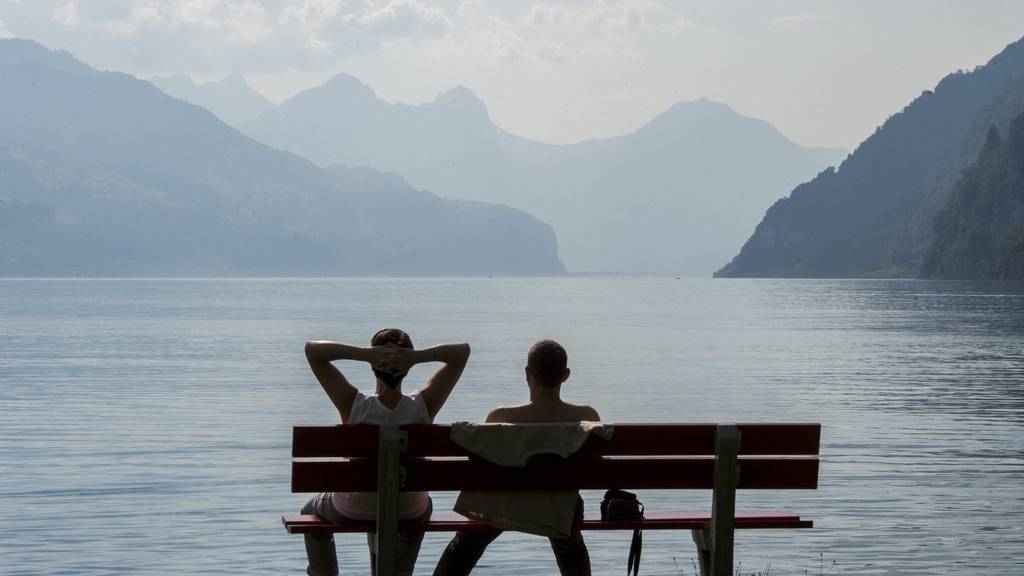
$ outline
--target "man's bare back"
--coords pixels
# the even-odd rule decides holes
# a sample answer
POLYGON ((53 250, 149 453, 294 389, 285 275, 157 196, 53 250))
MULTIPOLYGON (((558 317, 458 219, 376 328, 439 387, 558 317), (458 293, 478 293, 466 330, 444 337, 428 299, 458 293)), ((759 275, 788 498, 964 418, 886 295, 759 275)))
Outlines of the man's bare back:
POLYGON ((591 406, 570 404, 558 399, 552 401, 533 401, 521 405, 496 408, 489 413, 486 419, 486 423, 542 423, 592 421, 600 421, 600 417, 597 411, 591 406))
POLYGON ((600 416, 592 406, 569 404, 560 398, 561 385, 568 379, 571 373, 567 365, 567 354, 560 344, 551 340, 543 340, 534 344, 529 353, 525 373, 530 395, 530 402, 524 404, 508 407, 497 407, 490 412, 486 419, 486 423, 545 423, 591 421, 600 421, 600 416))
MULTIPOLYGON (((600 416, 594 408, 586 405, 575 405, 562 401, 560 397, 561 386, 569 377, 570 371, 567 365, 567 354, 562 346, 551 340, 543 340, 534 344, 529 353, 525 372, 530 398, 528 403, 514 406, 494 408, 487 416, 486 423, 570 423, 584 421, 600 421, 600 416)), ((488 546, 502 531, 490 531, 458 532, 446 548, 435 569, 434 576, 468 576, 488 546)), ((591 576, 590 557, 581 533, 576 529, 570 536, 551 537, 550 541, 562 576, 591 576)), ((583 516, 583 502, 576 496, 578 502, 574 516, 577 522, 583 516)))

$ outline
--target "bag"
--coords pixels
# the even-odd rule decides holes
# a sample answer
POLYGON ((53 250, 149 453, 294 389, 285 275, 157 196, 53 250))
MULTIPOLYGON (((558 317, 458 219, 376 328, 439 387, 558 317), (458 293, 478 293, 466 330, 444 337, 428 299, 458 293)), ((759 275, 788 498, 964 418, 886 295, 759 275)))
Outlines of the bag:
MULTIPOLYGON (((636 494, 621 490, 614 489, 606 491, 600 507, 602 521, 621 521, 642 520, 644 516, 644 506, 637 498, 636 494)), ((637 576, 642 548, 642 533, 641 529, 635 529, 633 535, 627 561, 627 576, 637 576)))

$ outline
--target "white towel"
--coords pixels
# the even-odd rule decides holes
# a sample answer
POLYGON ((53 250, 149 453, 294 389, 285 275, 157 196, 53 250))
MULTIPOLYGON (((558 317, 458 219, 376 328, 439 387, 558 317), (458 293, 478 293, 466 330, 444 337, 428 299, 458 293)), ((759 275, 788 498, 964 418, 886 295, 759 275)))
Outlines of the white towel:
MULTIPOLYGON (((577 452, 585 444, 591 433, 606 439, 613 435, 614 427, 595 422, 539 424, 479 424, 464 422, 457 422, 452 425, 451 438, 455 443, 486 460, 498 465, 520 467, 525 466, 530 457, 542 454, 555 454, 565 458, 577 452)), ((469 518, 485 522, 497 528, 513 530, 545 536, 570 536, 578 497, 578 491, 563 490, 559 491, 510 491, 506 492, 462 491, 453 510, 469 518)))

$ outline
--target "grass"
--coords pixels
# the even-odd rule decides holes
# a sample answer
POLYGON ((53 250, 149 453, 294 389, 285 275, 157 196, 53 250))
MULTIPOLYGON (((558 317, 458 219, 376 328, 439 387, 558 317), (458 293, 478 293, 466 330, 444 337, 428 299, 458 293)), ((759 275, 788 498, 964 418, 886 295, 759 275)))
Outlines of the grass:
MULTIPOLYGON (((833 560, 830 564, 825 564, 824 552, 818 552, 818 569, 816 573, 810 571, 806 569, 802 572, 804 576, 826 576, 832 574, 836 568, 838 564, 837 560, 833 560)), ((750 571, 744 571, 742 561, 735 566, 734 576, 772 576, 773 572, 772 564, 768 563, 764 570, 750 571)), ((696 559, 691 556, 690 560, 693 576, 700 576, 700 571, 698 563, 696 559)), ((673 556, 672 559, 676 570, 677 576, 686 576, 680 566, 677 557, 673 556)))

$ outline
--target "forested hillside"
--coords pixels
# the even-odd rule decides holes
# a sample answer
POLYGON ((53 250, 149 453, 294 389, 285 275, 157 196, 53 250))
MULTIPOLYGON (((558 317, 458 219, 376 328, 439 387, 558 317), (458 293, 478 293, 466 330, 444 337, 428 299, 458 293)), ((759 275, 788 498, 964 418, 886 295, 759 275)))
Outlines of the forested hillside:
POLYGON ((964 168, 976 159, 990 125, 1004 131, 1009 121, 1024 109, 1024 39, 1008 46, 1005 50, 975 71, 952 73, 882 125, 836 170, 828 169, 773 205, 738 255, 717 274, 721 276, 822 277, 917 277, 935 237, 935 218, 949 198, 952 189, 964 168))
POLYGON ((997 129, 992 126, 978 160, 965 171, 946 206, 940 211, 936 224, 936 237, 922 271, 922 276, 936 278, 1024 280, 1024 113, 1012 122, 1005 138, 1001 137, 997 129))

